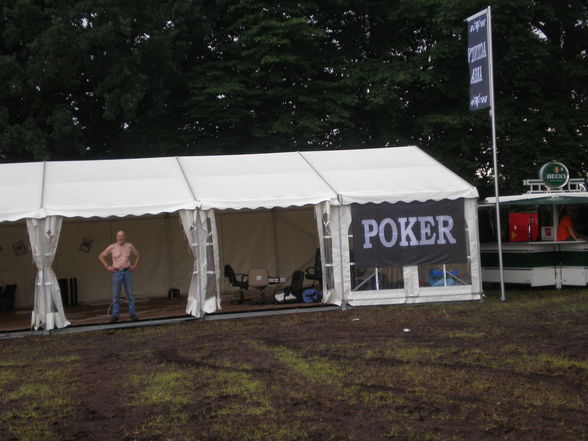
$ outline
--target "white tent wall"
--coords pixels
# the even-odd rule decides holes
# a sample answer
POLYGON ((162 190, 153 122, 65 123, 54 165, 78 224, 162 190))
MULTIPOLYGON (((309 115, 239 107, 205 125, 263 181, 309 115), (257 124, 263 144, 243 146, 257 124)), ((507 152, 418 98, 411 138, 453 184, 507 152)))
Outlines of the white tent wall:
POLYGON ((178 288, 182 294, 187 294, 193 262, 188 245, 177 216, 145 216, 137 218, 94 220, 75 219, 64 222, 62 233, 54 265, 54 270, 58 278, 77 278, 78 290, 78 302, 83 304, 110 303, 112 299, 111 275, 99 263, 96 256, 114 241, 117 230, 124 230, 128 241, 134 244, 141 254, 141 261, 134 277, 134 293, 139 301, 143 298, 165 297, 170 287, 178 288), (91 249, 87 252, 80 249, 83 240, 91 240, 91 249))
POLYGON ((205 230, 206 234, 207 278, 204 307, 202 312, 213 312, 221 309, 221 289, 220 285, 221 281, 220 258, 218 252, 219 248, 218 233, 216 222, 216 218, 214 210, 208 210, 206 213, 206 226, 205 230))
POLYGON ((15 295, 15 309, 32 309, 34 304, 34 296, 35 282, 37 271, 31 252, 31 248, 26 225, 24 221, 18 222, 6 222, 0 223, 0 286, 4 286, 10 284, 17 284, 17 289, 15 295))
POLYGON ((250 212, 217 213, 217 224, 219 239, 221 267, 229 263, 236 273, 247 273, 250 268, 265 268, 271 275, 276 274, 277 268, 275 258, 275 244, 273 220, 271 211, 259 211, 250 212))
MULTIPOLYGON (((219 240, 221 268, 227 264, 231 265, 236 273, 247 273, 250 268, 265 268, 271 276, 283 277, 289 280, 294 270, 302 270, 313 265, 316 248, 319 246, 313 207, 303 207, 266 210, 221 212, 216 215, 219 240)), ((223 278, 223 291, 235 291, 230 286, 226 278, 223 278)))
POLYGON ((170 279, 170 287, 179 289, 182 297, 187 296, 190 284, 194 261, 190 248, 189 240, 184 233, 179 216, 175 215, 170 215, 166 217, 166 233, 169 237, 168 241, 169 249, 168 264, 170 269, 169 273, 170 279))
POLYGON ((304 207, 299 209, 275 209, 273 212, 276 235, 277 265, 277 271, 276 275, 290 279, 294 270, 303 270, 314 265, 314 261, 316 250, 319 246, 318 236, 314 216, 314 211, 312 207, 304 207))
POLYGON ((472 293, 476 298, 480 298, 483 292, 482 283, 482 273, 478 219, 478 202, 474 199, 467 199, 465 202, 465 215, 468 232, 468 238, 470 246, 471 279, 472 285, 472 293))
MULTIPOLYGON (((403 266, 404 289, 390 289, 359 291, 352 291, 350 283, 350 266, 346 265, 342 267, 344 283, 343 295, 348 304, 352 306, 361 306, 395 304, 407 304, 452 301, 479 300, 482 294, 480 258, 477 219, 477 199, 464 199, 464 213, 467 231, 468 253, 468 269, 471 276, 471 284, 434 287, 427 287, 419 286, 419 266, 403 266)), ((349 237, 351 237, 351 209, 349 205, 341 207, 341 229, 348 232, 349 237)), ((342 246, 342 256, 349 256, 349 243, 342 246)))
POLYGON ((324 295, 323 302, 345 307, 351 291, 349 250, 348 235, 345 225, 349 225, 351 221, 351 213, 348 206, 331 205, 326 202, 315 207, 315 215, 321 243, 321 258, 323 269, 323 279, 322 283, 324 295))

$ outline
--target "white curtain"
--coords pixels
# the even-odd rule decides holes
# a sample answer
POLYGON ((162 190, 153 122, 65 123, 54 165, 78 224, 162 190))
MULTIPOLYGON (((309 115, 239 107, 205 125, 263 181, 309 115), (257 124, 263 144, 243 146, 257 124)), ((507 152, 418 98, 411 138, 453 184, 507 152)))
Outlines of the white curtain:
POLYGON ((65 317, 59 285, 52 266, 60 234, 63 218, 56 216, 51 216, 41 219, 27 219, 27 228, 34 260, 38 270, 36 278, 34 301, 34 306, 31 319, 31 326, 36 330, 42 327, 47 331, 57 328, 62 328, 70 324, 65 317))
POLYGON ((348 231, 351 220, 349 206, 333 206, 326 202, 314 207, 321 249, 321 257, 323 273, 323 302, 340 306, 345 304, 350 292, 351 287, 350 283, 348 231))
POLYGON ((183 227, 195 260, 193 272, 188 295, 186 313, 198 318, 205 313, 211 313, 220 309, 220 291, 218 245, 214 213, 211 209, 206 211, 198 210, 180 210, 180 216, 183 227))
POLYGON ((349 237, 349 230, 351 223, 351 208, 348 204, 343 206, 333 206, 331 210, 334 225, 333 229, 336 233, 337 238, 334 242, 333 250, 334 256, 340 256, 340 260, 334 258, 335 266, 335 273, 340 272, 340 280, 335 279, 335 284, 337 291, 341 292, 341 300, 344 307, 348 302, 351 295, 351 283, 349 237))

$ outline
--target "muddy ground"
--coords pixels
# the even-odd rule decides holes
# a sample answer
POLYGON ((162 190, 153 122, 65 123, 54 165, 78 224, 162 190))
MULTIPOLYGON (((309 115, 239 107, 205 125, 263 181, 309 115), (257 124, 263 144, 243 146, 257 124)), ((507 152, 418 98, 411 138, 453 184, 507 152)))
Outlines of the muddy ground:
POLYGON ((504 303, 491 296, 484 302, 415 306, 392 306, 228 320, 186 322, 182 324, 0 340, 0 440, 360 440, 588 440, 588 293, 578 290, 563 292, 540 291, 529 294, 517 293, 504 303))

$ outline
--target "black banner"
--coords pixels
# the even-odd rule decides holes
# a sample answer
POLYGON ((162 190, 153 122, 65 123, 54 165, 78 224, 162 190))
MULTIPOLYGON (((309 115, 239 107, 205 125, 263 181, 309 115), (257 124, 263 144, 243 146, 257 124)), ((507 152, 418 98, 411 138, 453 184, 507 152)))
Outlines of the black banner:
POLYGON ((467 261, 467 248, 464 212, 464 199, 407 203, 351 204, 354 260, 358 267, 378 267, 429 264, 454 263, 467 261))
POLYGON ((489 28, 489 10, 485 10, 467 19, 468 35, 468 49, 467 54, 469 69, 470 89, 470 110, 477 110, 490 107, 490 78, 488 36, 490 31, 489 28))

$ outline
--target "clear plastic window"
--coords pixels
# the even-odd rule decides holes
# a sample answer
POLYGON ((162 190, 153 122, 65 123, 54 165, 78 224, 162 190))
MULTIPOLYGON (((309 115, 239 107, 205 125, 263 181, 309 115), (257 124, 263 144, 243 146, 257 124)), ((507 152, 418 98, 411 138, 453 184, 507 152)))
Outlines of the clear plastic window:
POLYGON ((351 281, 352 291, 374 291, 394 289, 400 289, 404 288, 403 268, 401 267, 364 268, 355 268, 355 266, 352 262, 351 267, 351 281))
POLYGON ((374 291, 394 289, 404 289, 404 284, 403 266, 383 267, 377 267, 359 268, 355 266, 353 248, 353 237, 350 233, 349 237, 350 259, 350 263, 351 285, 352 291, 374 291))
MULTIPOLYGON (((463 285, 471 285, 471 258, 468 251, 468 256, 467 261, 463 262, 436 264, 423 264, 418 266, 419 282, 420 287, 458 286, 463 285)), ((470 249, 469 236, 466 228, 466 246, 469 251, 470 249)))
POLYGON ((425 287, 454 286, 459 285, 471 285, 471 271, 470 264, 466 262, 465 263, 431 264, 419 265, 418 269, 419 275, 419 287, 425 287))
POLYGON ((326 273, 326 277, 325 277, 327 285, 326 289, 332 289, 334 286, 334 279, 332 247, 332 238, 329 236, 325 236, 324 239, 325 268, 326 273))

